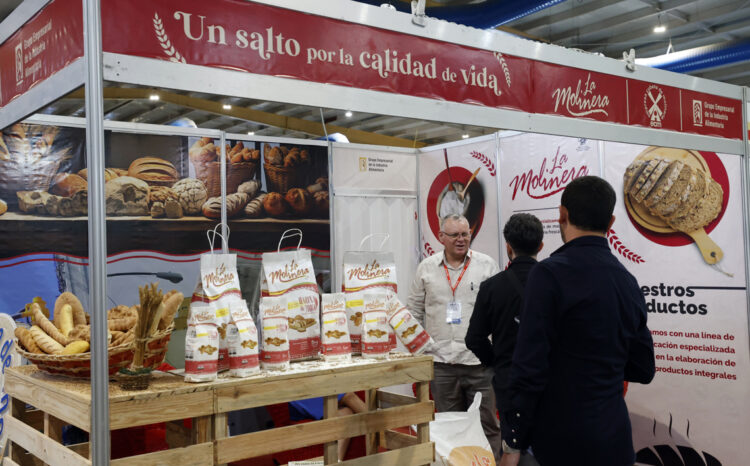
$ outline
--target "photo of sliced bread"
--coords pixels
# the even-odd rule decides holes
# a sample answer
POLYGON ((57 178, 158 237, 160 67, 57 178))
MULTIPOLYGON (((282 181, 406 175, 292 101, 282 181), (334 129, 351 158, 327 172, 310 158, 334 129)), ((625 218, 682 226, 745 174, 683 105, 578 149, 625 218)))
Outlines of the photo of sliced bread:
POLYGON ((690 186, 696 182, 690 179, 696 177, 695 171, 689 165, 684 165, 675 181, 667 193, 663 196, 661 200, 649 208, 652 214, 665 218, 669 217, 682 203, 686 201, 690 193, 690 186))
POLYGON ((632 196, 637 194, 649 178, 661 161, 660 159, 652 159, 647 161, 647 163, 645 167, 640 173, 633 184, 628 192, 632 196))
POLYGON ((640 175, 640 174, 647 165, 645 160, 638 159, 629 165, 624 175, 623 180, 623 189, 624 193, 628 193, 632 187, 634 183, 640 175))
POLYGON ((654 160, 658 160, 658 163, 650 175, 645 181, 637 192, 632 196, 636 202, 641 203, 648 195, 655 186, 658 181, 670 165, 668 160, 659 158, 654 160))
POLYGON ((668 222, 672 228, 682 232, 689 233, 703 228, 720 215, 723 199, 723 189, 716 181, 710 180, 708 188, 708 193, 699 201, 697 206, 689 211, 685 216, 669 220, 668 222))
POLYGON ((696 172, 695 177, 691 177, 691 183, 689 187, 690 191, 686 200, 678 206, 674 213, 664 220, 670 220, 682 217, 686 215, 696 208, 701 201, 708 193, 708 189, 710 182, 710 178, 703 172, 696 172))
POLYGON ((650 207, 655 205, 668 193, 672 186, 678 178, 685 164, 681 161, 677 160, 671 162, 663 174, 657 181, 655 185, 647 196, 643 202, 646 207, 650 207))

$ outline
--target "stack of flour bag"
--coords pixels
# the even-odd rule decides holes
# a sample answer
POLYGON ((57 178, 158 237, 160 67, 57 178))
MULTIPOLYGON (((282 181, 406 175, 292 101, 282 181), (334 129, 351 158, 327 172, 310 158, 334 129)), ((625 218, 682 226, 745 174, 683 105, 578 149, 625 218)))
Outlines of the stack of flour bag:
POLYGON ((299 248, 295 250, 263 253, 262 260, 261 296, 257 316, 254 321, 240 291, 235 254, 205 254, 201 256, 201 278, 191 298, 185 346, 185 381, 202 382, 215 380, 219 372, 228 370, 231 377, 248 377, 262 370, 284 371, 290 368, 290 362, 319 359, 334 363, 350 361, 353 354, 367 358, 384 359, 395 349, 397 338, 411 354, 421 354, 433 341, 396 295, 396 266, 391 252, 346 252, 344 258, 343 293, 319 294, 310 250, 299 248))

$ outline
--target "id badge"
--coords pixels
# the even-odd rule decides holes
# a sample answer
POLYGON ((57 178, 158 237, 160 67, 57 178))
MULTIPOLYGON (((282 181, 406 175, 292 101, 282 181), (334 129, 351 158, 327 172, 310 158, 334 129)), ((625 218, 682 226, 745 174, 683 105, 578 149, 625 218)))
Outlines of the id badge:
POLYGON ((447 304, 446 313, 446 323, 451 324, 460 324, 462 315, 461 314, 461 302, 452 301, 447 304))

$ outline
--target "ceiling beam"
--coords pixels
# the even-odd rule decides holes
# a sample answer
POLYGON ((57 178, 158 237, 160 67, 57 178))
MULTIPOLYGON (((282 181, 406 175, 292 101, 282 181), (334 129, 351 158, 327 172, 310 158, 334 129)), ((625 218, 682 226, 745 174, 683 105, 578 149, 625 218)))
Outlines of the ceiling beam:
MULTIPOLYGON (((223 103, 160 90, 141 88, 105 88, 102 95, 106 99, 148 99, 151 94, 155 93, 160 96, 160 100, 184 107, 192 108, 227 117, 240 119, 317 136, 322 136, 326 133, 342 133, 352 142, 356 143, 386 145, 402 147, 420 147, 424 145, 410 140, 377 134, 336 125, 326 125, 325 131, 321 123, 298 118, 282 116, 249 108, 233 107, 229 110, 223 109, 223 103)), ((69 96, 82 98, 83 90, 76 90, 69 96)))
MULTIPOLYGON (((684 50, 710 44, 717 42, 714 35, 704 34, 697 35, 694 31, 677 36, 672 36, 671 40, 676 51, 684 50)), ((715 26, 712 27, 716 35, 723 36, 727 34, 743 36, 742 30, 750 29, 750 18, 743 18, 738 21, 715 26)), ((644 58, 656 55, 662 55, 666 50, 669 39, 665 38, 663 40, 652 42, 636 48, 636 56, 640 58, 644 58)))
POLYGON ((517 21, 509 23, 516 29, 530 33, 535 30, 552 25, 551 22, 558 24, 567 20, 576 19, 583 15, 596 11, 621 2, 623 0, 594 0, 584 5, 567 10, 559 13, 553 14, 548 13, 543 16, 536 19, 525 21, 517 21))

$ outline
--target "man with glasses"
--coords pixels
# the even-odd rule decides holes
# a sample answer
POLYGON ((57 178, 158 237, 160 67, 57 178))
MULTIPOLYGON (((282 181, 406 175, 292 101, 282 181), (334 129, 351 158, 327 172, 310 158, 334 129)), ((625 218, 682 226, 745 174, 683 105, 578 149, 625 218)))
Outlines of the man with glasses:
POLYGON ((432 255, 420 263, 410 290, 408 306, 413 315, 420 321, 436 343, 427 352, 434 357, 434 379, 430 384, 437 411, 466 411, 473 400, 475 392, 482 392, 481 418, 484 431, 497 459, 500 451, 500 432, 496 416, 495 399, 491 383, 492 369, 481 365, 479 360, 465 345, 465 337, 480 285, 483 281, 499 272, 498 264, 488 255, 470 249, 471 233, 467 219, 459 215, 451 215, 442 219, 439 240, 445 251, 432 255))

